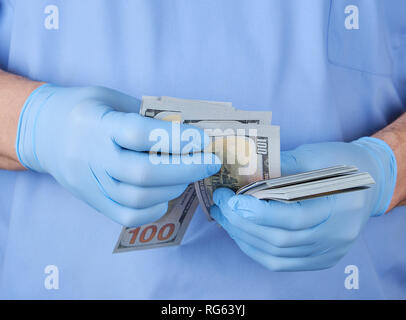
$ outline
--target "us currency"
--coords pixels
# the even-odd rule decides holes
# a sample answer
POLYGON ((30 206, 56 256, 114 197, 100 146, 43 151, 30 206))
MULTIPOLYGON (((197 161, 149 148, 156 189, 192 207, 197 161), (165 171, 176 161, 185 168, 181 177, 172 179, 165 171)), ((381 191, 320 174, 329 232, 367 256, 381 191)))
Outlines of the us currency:
POLYGON ((274 178, 269 180, 262 180, 254 182, 243 187, 238 190, 236 194, 242 194, 251 195, 256 192, 268 189, 273 189, 287 186, 296 185, 313 181, 322 180, 335 177, 350 175, 358 171, 358 168, 354 166, 343 165, 336 166, 325 168, 294 174, 293 174, 278 178, 274 178))
MULTIPOLYGON (((179 198, 169 201, 167 211, 162 218, 152 223, 133 228, 123 228, 113 252, 118 253, 137 250, 142 250, 162 247, 180 244, 191 220, 198 205, 198 200, 195 189, 192 183, 179 198)), ((188 111, 205 110, 205 114, 201 114, 202 116, 208 113, 224 119, 221 115, 225 110, 234 111, 231 103, 223 102, 195 101, 169 97, 143 97, 140 113, 143 116, 169 121, 182 121, 181 115, 188 111)), ((267 119, 271 119, 269 113, 267 119)))
POLYGON ((221 160, 223 164, 222 167, 218 173, 205 179, 195 182, 195 186, 198 198, 206 215, 210 220, 210 208, 213 204, 213 193, 217 188, 226 187, 236 191, 242 187, 255 181, 264 180, 281 176, 280 167, 280 132, 278 126, 250 125, 218 121, 220 122, 200 122, 197 126, 202 127, 209 136, 211 140, 210 144, 206 147, 205 152, 215 153, 221 160))
POLYGON ((175 121, 198 126, 200 122, 205 121, 216 122, 220 121, 235 122, 243 124, 257 124, 270 125, 272 120, 272 112, 268 112, 264 111, 256 112, 240 110, 236 110, 227 103, 200 101, 189 101, 188 103, 181 99, 175 98, 163 97, 160 99, 156 97, 144 97, 141 106, 140 114, 144 116, 156 119, 168 121, 175 121))
POLYGON ((147 108, 145 111, 145 116, 160 120, 181 122, 181 123, 194 125, 202 128, 206 122, 217 123, 223 122, 246 124, 246 125, 267 124, 271 123, 272 115, 270 112, 258 112, 254 114, 252 112, 244 111, 238 111, 231 113, 218 113, 213 112, 209 114, 203 113, 199 111, 193 113, 181 112, 174 110, 151 109, 147 108))
POLYGON ((174 97, 163 96, 159 99, 166 104, 170 104, 170 105, 174 106, 178 104, 183 106, 185 105, 189 107, 187 108, 194 108, 199 106, 202 104, 208 104, 213 107, 215 108, 217 107, 223 110, 235 110, 235 108, 233 107, 231 102, 210 101, 208 100, 194 100, 178 98, 174 97))
MULTIPOLYGON (((258 124, 269 125, 272 119, 272 112, 255 112, 231 110, 224 111, 224 109, 214 110, 209 113, 206 108, 202 110, 201 108, 195 109, 186 104, 184 105, 190 107, 180 108, 179 105, 167 104, 153 98, 148 100, 143 100, 143 106, 141 111, 143 115, 156 119, 171 121, 176 121, 197 126, 204 129, 209 128, 212 123, 214 128, 224 129, 237 128, 242 129, 241 125, 247 125, 246 129, 258 124)), ((207 181, 202 181, 195 184, 199 200, 208 219, 211 220, 209 212, 209 208, 212 203, 211 199, 213 190, 213 185, 207 181)), ((229 167, 223 166, 220 174, 213 177, 213 182, 219 176, 223 178, 222 181, 227 180, 224 174, 229 167)), ((276 127, 265 126, 260 129, 269 128, 274 131, 276 127)), ((267 176, 268 170, 264 170, 264 176, 267 176)), ((248 181, 250 182, 257 177, 253 176, 248 181)), ((240 177, 240 183, 247 180, 240 177)), ((279 153, 275 153, 275 159, 279 157, 279 153)), ((279 145, 279 143, 273 143, 273 147, 279 145)), ((222 186, 232 187, 226 184, 222 186)), ((276 137, 275 142, 280 138, 276 137)), ((209 108, 214 107, 211 104, 209 108)), ((230 167, 235 168, 235 165, 230 167)))
POLYGON ((181 99, 165 97, 160 98, 154 97, 144 97, 141 106, 140 114, 144 116, 156 119, 170 121, 176 121, 194 125, 198 122, 206 120, 207 121, 236 121, 247 124, 258 124, 270 125, 272 120, 272 112, 268 111, 255 111, 257 112, 234 109, 229 103, 212 102, 202 101, 186 101, 181 99))
POLYGON ((212 102, 200 100, 190 100, 168 97, 164 97, 144 96, 142 100, 140 111, 141 116, 146 114, 146 109, 163 110, 168 110, 168 109, 182 113, 191 112, 197 112, 200 110, 208 114, 213 112, 218 113, 234 112, 235 110, 230 103, 226 102, 223 103, 219 102, 212 102))
POLYGON ((181 242, 193 215, 198 205, 198 199, 193 184, 190 184, 181 196, 169 202, 167 213, 161 218, 155 222, 137 227, 133 228, 123 228, 116 245, 113 253, 117 253, 138 250, 142 250, 168 246, 177 245, 181 242))
MULTIPOLYGON (((260 125, 270 125, 272 118, 272 112, 252 112, 236 110, 232 107, 231 103, 225 102, 218 102, 198 100, 190 100, 168 97, 150 97, 143 97, 140 113, 143 116, 161 120, 181 122, 194 125, 203 128, 249 128, 260 125)), ((179 197, 185 201, 191 196, 193 199, 193 205, 186 206, 178 205, 179 198, 169 202, 169 209, 161 219, 153 223, 136 228, 123 228, 116 246, 115 252, 119 252, 154 248, 178 244, 181 242, 185 232, 197 206, 198 198, 208 197, 210 192, 204 192, 194 191, 192 196, 189 188, 179 197), (156 233, 164 227, 170 229, 171 237, 162 241, 162 237, 156 239, 152 236, 143 234, 143 230, 148 230, 144 232, 156 233), (140 242, 136 239, 142 235, 140 242), (177 227, 168 227, 169 224, 177 227), (150 241, 145 241, 145 237, 150 241)), ((208 217, 210 217, 208 210, 203 204, 203 208, 208 217)), ((263 175, 257 175, 258 179, 262 177, 267 177, 267 170, 263 175)), ((271 131, 275 131, 276 127, 272 127, 271 131)), ((252 181, 250 179, 241 181, 252 181)), ((204 204, 202 199, 200 203, 204 204)))
POLYGON ((259 199, 280 201, 283 202, 301 201, 327 195, 363 190, 372 186, 375 182, 372 176, 367 172, 359 172, 357 167, 346 165, 341 165, 290 175, 284 177, 258 181, 245 186, 239 189, 236 194, 242 194, 251 195, 259 199))
POLYGON ((253 193, 253 196, 259 199, 274 200, 284 202, 288 202, 311 199, 317 197, 347 192, 352 192, 367 189, 376 182, 374 180, 367 171, 362 173, 358 173, 347 176, 328 178, 321 181, 314 181, 291 186, 287 186, 274 189, 268 189, 253 193))

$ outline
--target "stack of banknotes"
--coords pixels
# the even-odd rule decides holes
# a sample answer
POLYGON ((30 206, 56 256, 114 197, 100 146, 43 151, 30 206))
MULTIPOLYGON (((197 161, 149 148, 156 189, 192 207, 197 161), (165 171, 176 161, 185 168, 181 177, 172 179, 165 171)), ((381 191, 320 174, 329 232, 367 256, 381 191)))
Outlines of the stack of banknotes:
POLYGON ((164 216, 156 222, 134 228, 123 228, 115 248, 114 252, 120 252, 176 245, 180 243, 199 202, 210 221, 209 213, 214 190, 220 187, 227 187, 236 191, 241 187, 255 181, 268 179, 280 176, 280 141, 279 126, 271 126, 272 112, 262 111, 258 112, 237 110, 228 102, 189 100, 170 97, 143 97, 140 114, 145 117, 188 124, 202 128, 207 133, 211 140, 205 151, 215 153, 221 159, 223 164, 220 172, 213 176, 190 185, 180 197, 169 202, 168 210, 164 216))
POLYGON ((181 196, 169 202, 168 210, 162 218, 152 223, 132 228, 123 228, 113 253, 162 247, 180 244, 199 203, 210 221, 210 208, 213 204, 213 191, 220 187, 227 187, 239 194, 246 194, 262 199, 289 202, 303 200, 326 195, 363 189, 375 184, 373 178, 366 172, 358 172, 357 167, 344 165, 281 177, 280 164, 280 138, 279 127, 271 125, 272 113, 236 110, 231 103, 210 101, 190 100, 168 97, 143 97, 140 115, 161 120, 190 124, 204 129, 210 140, 204 151, 214 153, 222 160, 222 168, 218 173, 206 179, 190 184, 181 196))
POLYGON ((243 187, 238 190, 237 194, 251 195, 262 200, 272 200, 286 202, 293 202, 338 193, 360 190, 368 188, 375 183, 374 179, 366 172, 358 172, 358 167, 342 165, 287 176, 278 178, 254 182, 243 187))

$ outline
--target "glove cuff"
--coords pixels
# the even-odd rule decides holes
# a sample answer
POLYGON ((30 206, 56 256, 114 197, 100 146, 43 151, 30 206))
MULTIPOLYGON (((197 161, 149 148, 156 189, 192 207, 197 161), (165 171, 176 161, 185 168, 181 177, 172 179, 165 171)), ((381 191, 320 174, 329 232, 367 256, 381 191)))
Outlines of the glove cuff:
POLYGON ((383 140, 371 137, 364 137, 354 141, 358 146, 363 146, 376 161, 379 168, 379 172, 380 176, 379 180, 382 184, 378 186, 379 192, 375 207, 372 212, 371 216, 379 216, 384 214, 387 210, 390 204, 395 189, 397 174, 397 165, 395 156, 391 148, 383 140))
POLYGON ((20 162, 25 168, 40 172, 46 172, 41 166, 36 153, 36 141, 35 137, 37 120, 43 107, 55 91, 52 84, 44 84, 33 91, 27 99, 20 114, 17 131, 16 142, 16 153, 20 162))

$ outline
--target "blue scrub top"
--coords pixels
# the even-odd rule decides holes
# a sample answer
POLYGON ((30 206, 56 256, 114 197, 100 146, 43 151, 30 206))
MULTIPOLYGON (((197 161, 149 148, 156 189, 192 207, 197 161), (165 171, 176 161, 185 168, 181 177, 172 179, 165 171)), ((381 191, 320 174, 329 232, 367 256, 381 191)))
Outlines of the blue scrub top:
MULTIPOLYGON (((34 1, 0 0, 0 66, 12 72, 34 79, 65 85, 102 85, 116 89, 139 98, 143 95, 165 95, 196 99, 230 101, 243 110, 273 110, 273 123, 281 126, 281 148, 287 150, 304 143, 327 141, 347 141, 373 133, 388 124, 405 111, 406 93, 406 6, 405 0, 216 0, 131 0, 38 0, 34 1)), ((4 298, 173 298, 177 299, 224 298, 268 299, 311 298, 367 299, 374 298, 406 298, 406 210, 400 206, 384 217, 371 219, 347 255, 334 268, 313 272, 277 273, 269 271, 245 255, 221 228, 208 221, 198 208, 181 246, 112 255, 121 227, 76 198, 61 187, 48 175, 31 172, 0 172, 0 296, 4 298), (44 268, 53 264, 59 268, 59 290, 46 290, 44 268), (345 284, 347 265, 356 265, 359 271, 359 289, 347 290, 345 284)))

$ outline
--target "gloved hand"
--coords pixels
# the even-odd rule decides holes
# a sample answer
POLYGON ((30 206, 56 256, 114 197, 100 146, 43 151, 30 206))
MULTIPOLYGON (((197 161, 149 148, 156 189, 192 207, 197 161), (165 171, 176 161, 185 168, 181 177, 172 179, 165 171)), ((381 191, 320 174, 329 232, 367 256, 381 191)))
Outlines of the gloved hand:
POLYGON ((120 224, 127 226, 135 226, 152 222, 160 218, 167 210, 168 201, 181 195, 188 184, 216 173, 220 169, 219 160, 213 157, 211 164, 184 164, 177 155, 163 153, 178 152, 187 144, 196 151, 204 149, 204 131, 191 126, 180 125, 180 135, 186 131, 192 137, 192 141, 181 141, 179 150, 171 150, 172 140, 168 141, 167 148, 163 145, 160 164, 152 163, 147 152, 157 142, 150 138, 151 133, 167 132, 170 139, 172 130, 172 123, 143 117, 133 112, 138 112, 140 104, 139 100, 110 89, 98 87, 67 88, 46 84, 34 91, 27 100, 21 112, 16 142, 16 149, 20 162, 26 167, 36 171, 50 174, 64 187, 99 211, 120 224))
POLYGON ((228 233, 235 241, 244 253, 271 270, 276 271, 295 271, 316 270, 332 267, 344 256, 360 233, 362 228, 370 217, 382 215, 387 209, 393 194, 396 178, 396 162, 392 150, 381 140, 373 138, 362 138, 351 143, 336 142, 304 145, 292 151, 281 153, 282 176, 337 165, 355 165, 362 171, 368 171, 377 183, 370 188, 365 190, 328 196, 289 204, 273 201, 260 200, 248 195, 235 195, 233 191, 224 188, 216 190, 214 194, 214 201, 217 206, 212 206, 211 215, 228 233))

